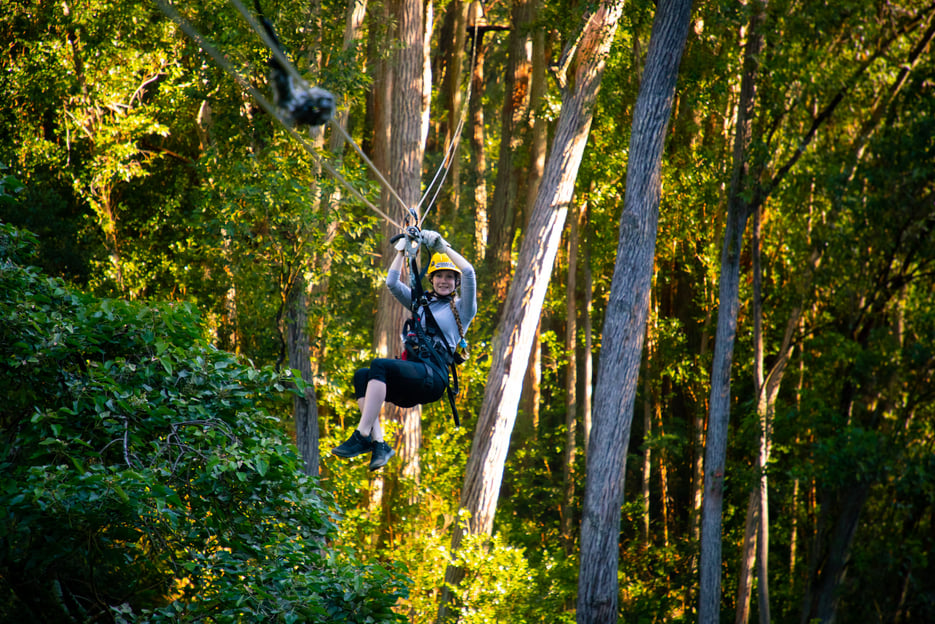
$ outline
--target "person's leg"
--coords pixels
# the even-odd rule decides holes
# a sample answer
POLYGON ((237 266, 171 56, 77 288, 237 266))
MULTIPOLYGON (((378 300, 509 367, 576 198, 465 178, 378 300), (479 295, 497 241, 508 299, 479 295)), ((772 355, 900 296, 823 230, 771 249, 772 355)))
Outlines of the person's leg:
POLYGON ((367 385, 366 390, 361 409, 362 416, 358 429, 362 435, 370 436, 374 440, 379 441, 383 441, 383 431, 379 418, 382 407, 386 397, 387 390, 387 386, 385 382, 377 379, 370 379, 367 385))
POLYGON ((396 452, 383 440, 384 434, 379 417, 384 402, 388 401, 400 407, 410 407, 422 403, 437 400, 444 391, 444 381, 436 375, 423 363, 401 360, 375 359, 369 369, 359 369, 354 376, 355 395, 361 410, 361 421, 350 439, 332 451, 336 455, 343 457, 353 457, 369 451, 373 452, 369 469, 374 470, 386 464, 396 452))
MULTIPOLYGON (((361 422, 350 438, 332 450, 333 455, 345 458, 352 458, 364 453, 372 452, 374 444, 374 440, 369 434, 370 427, 363 429, 363 416, 361 422)), ((363 415, 366 400, 366 388, 372 375, 370 369, 364 368, 356 371, 353 379, 358 405, 363 415)), ((382 428, 379 428, 379 434, 382 439, 382 428)))

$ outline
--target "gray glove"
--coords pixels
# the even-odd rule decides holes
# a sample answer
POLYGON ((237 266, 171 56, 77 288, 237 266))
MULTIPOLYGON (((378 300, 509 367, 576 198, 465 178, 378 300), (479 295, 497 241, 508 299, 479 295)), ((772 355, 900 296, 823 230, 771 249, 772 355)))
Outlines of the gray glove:
POLYGON ((448 247, 451 247, 440 234, 431 230, 423 230, 421 231, 422 241, 426 248, 437 253, 444 253, 448 247))

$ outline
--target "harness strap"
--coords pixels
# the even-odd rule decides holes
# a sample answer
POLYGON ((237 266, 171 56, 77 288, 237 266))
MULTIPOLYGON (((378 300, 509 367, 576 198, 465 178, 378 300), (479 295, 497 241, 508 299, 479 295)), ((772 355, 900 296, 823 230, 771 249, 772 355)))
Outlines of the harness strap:
POLYGON ((447 377, 446 388, 456 427, 460 427, 460 421, 455 402, 455 396, 459 393, 457 371, 454 359, 454 351, 448 343, 447 339, 434 317, 426 300, 423 305, 427 321, 430 321, 438 330, 439 335, 448 352, 452 358, 447 367, 451 374, 447 377))
POLYGON ((419 276, 419 270, 415 254, 409 257, 410 263, 410 270, 412 323, 420 348, 418 358, 429 366, 434 368, 440 375, 444 371, 445 384, 453 417, 456 427, 460 427, 460 421, 454 398, 457 393, 457 376, 453 362, 449 364, 436 352, 434 342, 426 334, 423 326, 419 318, 419 308, 423 307, 426 323, 431 322, 437 330, 449 354, 453 353, 446 338, 431 311, 424 293, 419 276), (451 376, 449 371, 454 372, 454 389, 452 389, 451 376), (423 352, 427 352, 429 358, 424 357, 423 352))

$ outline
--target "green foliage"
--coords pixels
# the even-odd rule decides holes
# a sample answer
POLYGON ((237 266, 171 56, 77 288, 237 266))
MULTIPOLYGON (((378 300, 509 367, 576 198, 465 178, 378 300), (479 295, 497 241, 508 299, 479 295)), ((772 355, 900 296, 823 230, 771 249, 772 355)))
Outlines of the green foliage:
MULTIPOLYGON (((345 438, 359 416, 349 388, 353 369, 373 355, 370 343, 385 241, 376 240, 373 213, 334 191, 334 182, 149 2, 90 0, 82 3, 6 3, 0 11, 0 100, 0 220, 26 226, 40 237, 4 226, 0 232, 2 490, 0 494, 0 619, 25 619, 22 595, 35 595, 48 620, 90 619, 112 607, 115 621, 387 620, 398 596, 412 622, 433 620, 477 411, 483 398, 498 302, 484 296, 471 331, 472 359, 462 370, 462 430, 452 430, 444 401, 424 409, 419 478, 371 475, 364 466, 322 457, 324 495, 298 473, 293 449, 286 439, 287 379, 216 349, 228 349, 264 366, 281 357, 281 306, 290 281, 301 275, 315 296, 308 309, 324 450, 345 438), (49 274, 101 295, 185 303, 141 305, 82 295, 49 274), (333 543, 355 544, 380 566, 362 566, 333 543), (412 571, 410 597, 405 594, 397 562, 412 571)), ((925 29, 915 24, 887 43, 925 4, 912 0, 881 4, 844 0, 836 3, 770 2, 758 84, 752 163, 763 183, 798 150, 815 119, 825 120, 807 151, 772 194, 763 211, 765 362, 773 364, 790 310, 805 310, 794 339, 795 352, 778 396, 770 466, 771 582, 774 622, 800 622, 802 597, 817 586, 808 573, 827 553, 810 550, 849 488, 869 486, 836 621, 863 622, 869 605, 885 620, 933 621, 932 520, 933 361, 932 185, 935 175, 932 54, 907 59, 925 29), (818 117, 840 92, 843 103, 827 119, 818 117)), ((722 222, 731 171, 742 40, 751 5, 720 1, 696 6, 666 145, 652 301, 652 351, 643 368, 638 402, 660 410, 651 432, 634 418, 619 543, 622 621, 689 621, 694 607, 693 460, 699 456, 715 322, 722 222), (652 450, 650 540, 641 539, 640 453, 652 450), (667 525, 661 526, 659 465, 667 471, 667 525)), ((539 432, 515 441, 506 464, 493 541, 473 540, 462 556, 473 572, 461 592, 461 615, 474 621, 558 622, 572 619, 578 558, 559 528, 567 366, 563 335, 566 298, 583 293, 566 293, 560 268, 544 303, 539 432)), ((617 248, 632 119, 654 13, 653 3, 628 3, 608 62, 572 209, 588 202, 579 263, 592 271, 595 357, 617 248)), ((365 20, 362 40, 343 50, 344 2, 262 3, 301 73, 333 90, 350 110, 350 130, 366 149, 373 119, 363 112, 373 68, 393 47, 377 9, 365 20)), ((732 389, 735 397, 724 504, 724 620, 731 618, 748 490, 758 477, 748 258, 745 254, 732 389)), ((227 1, 181 2, 178 8, 262 89, 268 52, 227 1)), ((487 33, 484 100, 488 183, 495 178, 508 34, 487 33)), ((551 1, 538 7, 531 32, 544 35, 550 64, 573 42, 591 5, 551 1)), ((469 165, 476 157, 462 139, 462 207, 450 220, 435 211, 428 220, 459 248, 468 248, 476 222, 469 165)), ((425 172, 443 161, 444 126, 433 105, 425 172)), ((355 187, 375 198, 377 189, 351 153, 336 165, 355 187)), ((554 123, 562 93, 549 78, 538 113, 554 123)), ((487 6, 490 23, 508 24, 509 3, 487 6)), ((576 507, 586 478, 582 451, 574 464, 576 507)), ((435 31, 435 65, 445 44, 435 31)))
POLYGON ((114 612, 117 621, 294 622, 401 622, 391 607, 407 593, 398 568, 358 564, 352 552, 331 546, 336 529, 331 503, 301 471, 295 450, 263 403, 284 393, 284 378, 269 369, 260 369, 206 344, 198 319, 188 306, 140 304, 83 296, 19 263, 35 240, 3 224, 0 237, 0 314, 7 320, 0 335, 0 390, 7 399, 0 410, 5 450, 0 460, 4 478, 0 498, 0 619, 7 621, 32 617, 45 621, 84 621, 114 612))

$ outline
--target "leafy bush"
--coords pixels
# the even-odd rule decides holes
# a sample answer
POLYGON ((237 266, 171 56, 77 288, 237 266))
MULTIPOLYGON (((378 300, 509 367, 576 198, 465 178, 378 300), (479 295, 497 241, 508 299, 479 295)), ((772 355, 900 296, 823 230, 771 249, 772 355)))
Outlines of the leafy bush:
POLYGON ((403 621, 391 608, 407 593, 400 570, 362 564, 330 543, 336 532, 330 501, 301 472, 294 447, 262 404, 284 393, 284 378, 268 369, 260 370, 205 343, 196 315, 185 305, 150 305, 84 296, 24 265, 36 238, 0 223, 0 382, 2 437, 0 504, 0 621, 373 622, 403 621))

